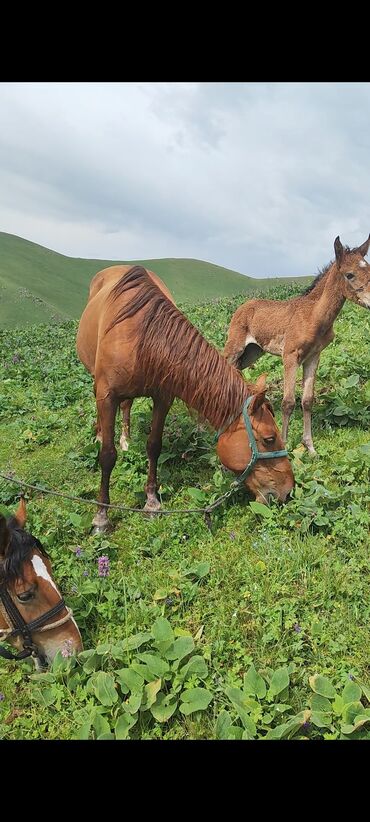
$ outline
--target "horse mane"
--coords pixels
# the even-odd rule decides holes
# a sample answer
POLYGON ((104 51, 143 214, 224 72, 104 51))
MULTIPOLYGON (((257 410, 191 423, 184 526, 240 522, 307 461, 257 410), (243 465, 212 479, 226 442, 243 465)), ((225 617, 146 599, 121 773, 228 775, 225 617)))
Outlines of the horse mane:
MULTIPOLYGON (((318 274, 310 285, 306 289, 302 291, 300 296, 304 296, 308 294, 313 291, 316 287, 322 280, 336 261, 332 260, 320 270, 318 274)), ((343 246, 343 250, 345 254, 354 253, 357 249, 355 248, 351 249, 347 246, 343 246)))
POLYGON ((35 547, 47 558, 48 555, 37 538, 22 529, 19 525, 16 517, 10 517, 6 519, 0 514, 0 520, 4 527, 5 521, 10 536, 10 540, 5 550, 5 556, 0 563, 0 584, 8 584, 18 578, 23 578, 23 568, 24 562, 28 560, 35 547))
POLYGON ((125 294, 132 289, 137 289, 130 301, 119 308, 107 329, 106 333, 119 323, 133 316, 142 309, 146 309, 135 333, 137 349, 138 367, 145 365, 145 391, 150 394, 151 390, 161 389, 171 396, 178 396, 189 406, 195 409, 217 429, 241 412, 244 400, 251 394, 250 388, 235 367, 227 362, 214 346, 210 344, 187 318, 163 293, 142 266, 133 266, 113 287, 110 297, 112 306, 125 294))

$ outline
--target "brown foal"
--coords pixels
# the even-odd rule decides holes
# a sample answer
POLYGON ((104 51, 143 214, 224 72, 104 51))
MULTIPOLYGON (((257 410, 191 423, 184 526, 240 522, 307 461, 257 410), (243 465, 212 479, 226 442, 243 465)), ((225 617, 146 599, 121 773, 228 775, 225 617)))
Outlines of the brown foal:
POLYGON ((231 319, 224 353, 229 362, 234 364, 241 370, 252 365, 265 351, 282 357, 284 366, 284 381, 282 435, 284 443, 287 438, 289 420, 295 405, 295 389, 298 366, 303 365, 302 404, 304 425, 303 442, 310 453, 315 454, 311 429, 311 412, 314 395, 314 382, 321 352, 334 339, 333 324, 346 299, 370 309, 370 266, 364 259, 368 252, 370 243, 370 236, 359 248, 350 249, 342 246, 338 236, 334 242, 335 260, 327 265, 302 295, 285 301, 258 299, 249 300, 238 308, 231 319))

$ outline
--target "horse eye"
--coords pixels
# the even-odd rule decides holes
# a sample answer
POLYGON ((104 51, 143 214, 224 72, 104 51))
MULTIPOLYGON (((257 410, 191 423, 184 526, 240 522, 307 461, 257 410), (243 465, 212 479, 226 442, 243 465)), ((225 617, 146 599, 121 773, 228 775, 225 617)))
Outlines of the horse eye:
POLYGON ((347 280, 351 280, 355 278, 354 277, 355 275, 351 272, 350 272, 345 275, 345 276, 347 280))
POLYGON ((273 444, 275 440, 275 436, 271 436, 269 437, 263 438, 264 443, 267 445, 273 444))
POLYGON ((24 592, 17 595, 18 600, 21 602, 26 602, 32 599, 35 595, 33 590, 29 590, 24 592))

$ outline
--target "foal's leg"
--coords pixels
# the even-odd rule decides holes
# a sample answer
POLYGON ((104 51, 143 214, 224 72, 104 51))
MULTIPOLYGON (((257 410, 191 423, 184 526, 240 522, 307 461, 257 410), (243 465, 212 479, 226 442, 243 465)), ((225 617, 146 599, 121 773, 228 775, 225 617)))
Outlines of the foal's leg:
POLYGON ((162 398, 155 398, 154 403, 151 428, 147 443, 147 451, 149 462, 149 466, 147 482, 145 488, 147 497, 144 509, 146 511, 156 511, 160 509, 160 502, 157 496, 157 463, 162 447, 162 437, 165 420, 173 400, 165 400, 162 398))
MULTIPOLYGON (((117 452, 114 443, 114 434, 115 420, 118 402, 117 400, 108 395, 101 400, 97 400, 98 419, 100 423, 102 439, 102 445, 100 451, 99 458, 101 469, 101 484, 98 499, 101 503, 109 504, 110 500, 109 493, 109 486, 110 476, 116 462, 117 452)), ((105 507, 99 506, 96 514, 93 520, 94 533, 102 532, 109 529, 110 525, 105 507)))
POLYGON ((311 412, 314 395, 314 386, 315 376, 320 357, 320 353, 314 355, 303 363, 303 378, 302 385, 303 389, 302 396, 302 404, 304 427, 302 442, 310 453, 314 455, 316 452, 314 448, 311 429, 311 412))
POLYGON ((122 414, 122 431, 120 439, 120 445, 122 450, 127 451, 129 447, 130 431, 130 413, 133 401, 133 399, 128 399, 121 402, 120 406, 122 414))
POLYGON ((282 423, 282 438, 285 444, 286 443, 288 431, 289 420, 295 405, 295 392, 296 376, 298 368, 297 360, 295 355, 291 355, 285 358, 283 356, 284 370, 284 392, 282 404, 282 410, 283 414, 282 423))

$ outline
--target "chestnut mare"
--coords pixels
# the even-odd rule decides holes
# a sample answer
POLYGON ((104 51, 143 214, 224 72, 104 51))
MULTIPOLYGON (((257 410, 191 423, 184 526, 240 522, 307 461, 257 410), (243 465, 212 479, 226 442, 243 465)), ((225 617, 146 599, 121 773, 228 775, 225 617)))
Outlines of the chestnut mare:
POLYGON ((304 425, 303 442, 310 453, 315 454, 311 429, 311 412, 314 394, 314 382, 321 352, 334 339, 333 324, 346 299, 370 309, 370 266, 364 259, 368 252, 370 243, 370 236, 360 247, 352 249, 342 246, 338 236, 334 242, 335 261, 328 264, 301 296, 287 300, 252 299, 241 305, 231 319, 224 354, 227 359, 241 370, 252 365, 265 352, 282 357, 284 366, 284 382, 282 440, 286 442, 290 417, 295 405, 295 385, 298 366, 303 365, 302 404, 304 425))
POLYGON ((32 655, 38 668, 42 667, 51 662, 59 649, 68 657, 74 651, 82 651, 82 640, 71 611, 66 605, 52 577, 50 561, 40 542, 24 530, 26 518, 26 507, 23 498, 15 515, 7 519, 0 513, 0 641, 5 639, 20 650, 16 655, 0 644, 0 656, 8 659, 19 660, 32 655))
MULTIPOLYGON (((139 266, 114 266, 97 273, 91 283, 89 300, 80 320, 77 338, 77 354, 94 379, 95 393, 102 444, 100 452, 101 480, 99 503, 109 503, 109 479, 118 455, 114 443, 114 427, 118 405, 141 396, 151 396, 154 404, 151 429, 147 444, 149 467, 144 511, 155 512, 161 508, 157 495, 157 463, 161 450, 165 418, 175 397, 181 398, 187 405, 196 410, 216 429, 222 429, 217 446, 218 455, 226 467, 240 474, 251 461, 251 468, 244 485, 262 502, 271 494, 284 501, 294 486, 293 473, 285 450, 281 456, 282 442, 270 405, 265 398, 265 382, 264 377, 254 386, 247 384, 242 377, 200 333, 176 307, 168 290, 156 275, 139 266), (260 459, 255 463, 242 411, 250 395, 248 413, 260 454, 269 452, 277 457, 272 459, 260 459)), ((100 506, 92 523, 99 532, 109 527, 106 508, 100 506)))

